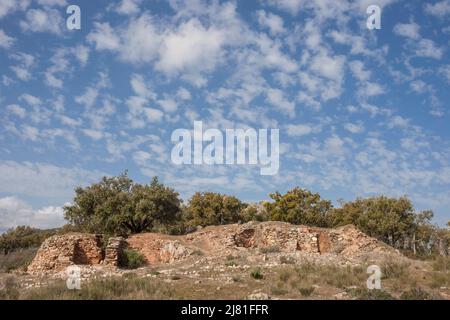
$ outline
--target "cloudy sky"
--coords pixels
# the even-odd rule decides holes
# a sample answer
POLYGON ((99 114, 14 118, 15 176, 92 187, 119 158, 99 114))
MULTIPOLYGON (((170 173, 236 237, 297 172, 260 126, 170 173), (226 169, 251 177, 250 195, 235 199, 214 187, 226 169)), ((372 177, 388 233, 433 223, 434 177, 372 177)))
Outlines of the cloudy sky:
POLYGON ((71 201, 74 187, 92 182, 104 175, 116 175, 128 168, 131 178, 146 183, 155 175, 180 192, 185 200, 196 190, 210 190, 233 194, 247 201, 265 200, 269 192, 284 191, 298 185, 312 190, 333 201, 382 194, 393 196, 409 195, 418 209, 433 208, 437 224, 450 220, 450 148, 449 141, 450 61, 449 56, 450 0, 426 1, 396 0, 281 0, 239 1, 162 0, 76 1, 81 9, 81 30, 67 30, 67 0, 0 0, 0 231, 23 223, 44 228, 63 224, 61 205, 71 201), (205 126, 222 130, 230 128, 278 128, 280 132, 280 170, 276 176, 261 176, 256 166, 176 166, 171 163, 171 133, 178 128, 193 128, 193 120, 202 120, 205 126), (381 30, 368 30, 366 8, 373 3, 383 8, 381 30))

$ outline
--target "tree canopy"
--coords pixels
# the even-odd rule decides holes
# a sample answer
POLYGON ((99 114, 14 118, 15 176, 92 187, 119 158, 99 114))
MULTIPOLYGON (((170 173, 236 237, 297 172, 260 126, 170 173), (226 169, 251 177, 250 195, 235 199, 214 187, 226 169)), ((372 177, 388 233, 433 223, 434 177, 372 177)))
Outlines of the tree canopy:
POLYGON ((74 204, 64 206, 65 217, 68 221, 82 230, 88 232, 111 234, 120 234, 124 235, 148 231, 157 223, 171 223, 180 211, 181 199, 180 201, 178 192, 161 184, 155 176, 149 185, 141 185, 130 179, 126 172, 118 177, 105 177, 99 182, 85 188, 80 187, 75 190, 74 204))

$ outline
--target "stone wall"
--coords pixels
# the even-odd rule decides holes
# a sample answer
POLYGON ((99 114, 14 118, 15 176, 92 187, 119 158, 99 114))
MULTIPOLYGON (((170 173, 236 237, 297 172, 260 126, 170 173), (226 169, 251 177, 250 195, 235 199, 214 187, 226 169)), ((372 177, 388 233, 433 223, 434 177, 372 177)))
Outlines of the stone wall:
POLYGON ((125 239, 121 237, 111 237, 113 238, 109 238, 107 246, 105 250, 105 257, 104 264, 106 265, 119 266, 123 258, 123 251, 126 245, 125 239))
POLYGON ((71 234, 60 235, 56 235, 46 239, 39 249, 31 264, 29 265, 27 270, 31 273, 51 270, 60 271, 73 264, 83 264, 92 265, 99 264, 103 259, 100 240, 99 236, 87 234, 75 233, 69 233, 71 234))

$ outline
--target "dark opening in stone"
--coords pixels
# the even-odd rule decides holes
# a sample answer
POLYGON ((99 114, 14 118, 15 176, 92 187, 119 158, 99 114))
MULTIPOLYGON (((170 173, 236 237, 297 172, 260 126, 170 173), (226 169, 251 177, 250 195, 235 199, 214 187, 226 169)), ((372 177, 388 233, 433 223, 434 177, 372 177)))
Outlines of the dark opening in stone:
POLYGON ((253 229, 246 229, 241 232, 237 234, 235 234, 234 239, 236 246, 241 247, 250 248, 248 247, 253 247, 255 244, 255 240, 254 238, 255 234, 255 230, 253 229))

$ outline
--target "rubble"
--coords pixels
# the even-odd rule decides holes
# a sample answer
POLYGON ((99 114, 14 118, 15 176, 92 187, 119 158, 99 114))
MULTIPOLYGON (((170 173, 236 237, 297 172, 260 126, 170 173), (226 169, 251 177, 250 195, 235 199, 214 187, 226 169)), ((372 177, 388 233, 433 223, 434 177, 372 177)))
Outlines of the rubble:
POLYGON ((63 235, 56 235, 46 239, 41 246, 32 262, 26 270, 30 273, 36 273, 48 271, 60 271, 65 269, 71 265, 92 265, 99 264, 103 259, 103 254, 101 248, 100 237, 96 235, 77 233, 71 233, 63 235))
POLYGON ((282 222, 250 222, 248 223, 205 227, 185 236, 174 236, 151 233, 144 233, 133 235, 126 239, 119 237, 110 238, 103 253, 99 236, 87 234, 75 233, 53 236, 44 242, 28 269, 29 273, 52 271, 60 271, 73 264, 82 265, 98 265, 118 267, 122 252, 125 247, 138 251, 144 256, 148 265, 155 266, 185 261, 193 257, 204 256, 201 260, 203 265, 209 265, 212 261, 229 256, 245 255, 248 261, 253 264, 278 265, 283 261, 290 261, 294 263, 312 259, 317 262, 334 263, 345 265, 361 260, 372 254, 383 253, 400 255, 396 250, 364 234, 354 226, 350 225, 334 229, 329 229, 300 226, 282 222))

